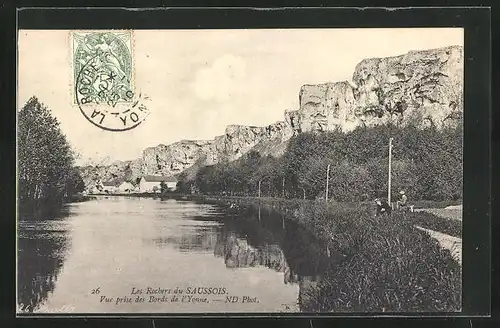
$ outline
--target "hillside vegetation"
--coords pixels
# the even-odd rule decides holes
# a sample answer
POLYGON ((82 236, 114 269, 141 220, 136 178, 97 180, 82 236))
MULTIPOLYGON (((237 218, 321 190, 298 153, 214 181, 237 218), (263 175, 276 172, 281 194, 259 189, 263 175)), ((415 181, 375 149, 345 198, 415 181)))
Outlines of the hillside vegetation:
POLYGON ((432 126, 422 129, 411 126, 401 128, 390 124, 371 127, 359 127, 351 132, 343 133, 339 131, 315 133, 311 132, 298 134, 291 139, 282 157, 261 156, 258 152, 252 151, 233 162, 224 162, 200 168, 194 178, 189 178, 185 175, 180 175, 179 190, 188 192, 193 189, 205 194, 249 195, 254 196, 258 194, 258 187, 260 181, 262 196, 314 199, 325 196, 327 167, 330 164, 329 185, 329 199, 337 201, 364 201, 387 195, 388 173, 388 138, 393 137, 392 168, 392 189, 395 197, 399 189, 404 189, 411 200, 457 200, 462 198, 462 143, 463 135, 461 126, 438 129, 432 126))

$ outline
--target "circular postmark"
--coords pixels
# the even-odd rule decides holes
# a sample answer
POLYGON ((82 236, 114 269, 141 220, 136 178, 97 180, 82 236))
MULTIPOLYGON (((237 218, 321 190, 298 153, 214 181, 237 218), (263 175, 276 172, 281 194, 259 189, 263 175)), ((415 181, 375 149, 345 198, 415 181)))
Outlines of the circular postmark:
POLYGON ((132 61, 131 52, 125 41, 117 34, 110 32, 96 32, 80 37, 74 56, 75 80, 75 100, 81 112, 89 122, 103 129, 111 131, 126 131, 134 128, 143 122, 150 112, 144 103, 145 97, 135 94, 132 85, 132 61))

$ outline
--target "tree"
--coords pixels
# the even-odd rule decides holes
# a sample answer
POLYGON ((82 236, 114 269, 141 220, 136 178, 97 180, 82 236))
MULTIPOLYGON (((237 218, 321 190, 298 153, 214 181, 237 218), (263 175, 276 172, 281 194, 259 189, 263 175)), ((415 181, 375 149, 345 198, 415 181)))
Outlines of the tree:
POLYGON ((51 114, 48 108, 39 102, 36 97, 31 97, 19 112, 18 117, 18 160, 19 182, 19 212, 43 210, 42 206, 49 211, 61 205, 65 201, 68 186, 75 177, 73 169, 74 157, 68 142, 59 127, 59 123, 51 114))
POLYGON ((192 181, 188 179, 188 174, 185 172, 181 172, 178 177, 178 181, 176 184, 176 191, 186 194, 190 194, 192 190, 193 181, 192 181))
POLYGON ((328 159, 321 157, 310 157, 304 161, 303 166, 301 170, 298 175, 297 179, 300 188, 303 188, 307 196, 305 197, 314 198, 320 195, 324 197, 325 193, 326 183, 326 177, 327 167, 329 163, 328 159))
POLYGON ((66 184, 66 198, 68 198, 72 195, 82 192, 85 188, 85 184, 81 175, 79 171, 75 168, 74 168, 70 171, 66 184))
POLYGON ((168 188, 165 182, 163 181, 161 181, 160 184, 160 191, 162 194, 166 192, 168 189, 168 188))

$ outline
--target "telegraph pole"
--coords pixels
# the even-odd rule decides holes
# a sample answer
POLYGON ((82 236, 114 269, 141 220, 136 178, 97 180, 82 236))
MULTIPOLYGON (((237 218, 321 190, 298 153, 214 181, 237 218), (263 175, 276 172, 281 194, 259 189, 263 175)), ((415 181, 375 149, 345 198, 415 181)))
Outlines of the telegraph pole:
POLYGON ((391 199, 391 170, 392 152, 392 142, 393 138, 389 138, 389 149, 388 172, 388 203, 392 208, 391 199))
POLYGON ((261 195, 261 182, 266 179, 270 177, 268 176, 265 177, 260 180, 259 179, 258 186, 258 196, 260 199, 261 195))
POLYGON ((329 163, 327 167, 326 184, 326 191, 325 200, 328 204, 328 199, 329 179, 330 165, 329 163))
POLYGON ((282 180, 282 198, 285 198, 285 177, 283 177, 282 180))

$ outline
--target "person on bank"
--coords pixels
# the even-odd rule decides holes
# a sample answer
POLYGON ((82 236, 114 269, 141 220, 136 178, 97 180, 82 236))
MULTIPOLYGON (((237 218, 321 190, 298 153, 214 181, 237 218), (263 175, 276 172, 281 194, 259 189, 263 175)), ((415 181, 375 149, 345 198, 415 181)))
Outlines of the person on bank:
POLYGON ((398 193, 400 193, 400 198, 397 202, 397 208, 400 210, 406 210, 407 208, 408 199, 406 195, 404 190, 402 190, 398 193))
POLYGON ((375 202, 377 206, 376 217, 380 216, 384 214, 391 214, 392 209, 391 207, 386 200, 382 200, 377 198, 376 200, 375 198, 375 202))

